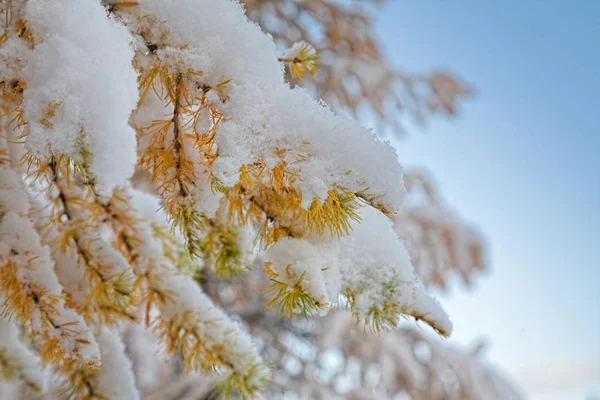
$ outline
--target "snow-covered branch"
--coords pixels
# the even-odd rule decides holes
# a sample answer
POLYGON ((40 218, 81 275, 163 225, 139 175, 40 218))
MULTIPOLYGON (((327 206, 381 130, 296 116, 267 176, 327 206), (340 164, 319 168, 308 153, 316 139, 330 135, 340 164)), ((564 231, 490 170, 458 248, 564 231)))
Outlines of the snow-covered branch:
MULTIPOLYGON (((70 399, 137 399, 141 385, 134 383, 138 368, 130 363, 120 332, 128 326, 151 328, 167 356, 179 359, 184 370, 222 375, 219 395, 258 398, 272 376, 245 326, 216 305, 198 283, 202 274, 215 272, 218 277, 239 277, 247 271, 258 253, 271 286, 267 304, 289 315, 318 315, 342 306, 351 310, 354 317, 377 332, 396 326, 403 315, 425 322, 446 337, 453 327, 440 305, 426 294, 415 274, 408 254, 392 228, 392 217, 403 204, 402 170, 392 147, 366 128, 336 115, 325 103, 315 101, 307 90, 290 88, 272 38, 248 20, 240 4, 232 0, 155 0, 133 1, 68 0, 58 3, 48 0, 2 0, 2 33, 0 37, 0 99, 2 132, 6 132, 0 154, 0 292, 8 327, 29 332, 33 352, 11 355, 18 370, 22 358, 37 353, 64 387, 62 394, 70 399), (134 189, 131 178, 135 169, 149 180, 149 194, 134 189)), ((308 44, 301 44, 286 55, 296 73, 316 71, 317 55, 308 44)))

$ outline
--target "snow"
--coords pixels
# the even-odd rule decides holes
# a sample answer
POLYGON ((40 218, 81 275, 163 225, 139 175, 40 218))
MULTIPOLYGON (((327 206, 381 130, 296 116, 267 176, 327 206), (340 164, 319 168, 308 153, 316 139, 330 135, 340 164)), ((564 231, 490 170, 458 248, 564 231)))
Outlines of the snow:
POLYGON ((191 310, 197 321, 196 325, 199 335, 209 348, 218 349, 225 344, 223 355, 227 361, 235 366, 237 371, 244 373, 261 361, 251 338, 241 327, 238 322, 232 321, 221 309, 216 307, 211 300, 191 277, 180 275, 172 275, 162 280, 162 289, 166 292, 177 293, 177 300, 168 303, 161 311, 166 321, 191 310))
POLYGON ((26 140, 26 146, 37 158, 53 154, 63 154, 81 162, 89 163, 89 169, 101 194, 109 195, 112 189, 131 176, 136 160, 136 147, 135 131, 129 124, 129 118, 138 101, 137 76, 132 66, 133 52, 130 34, 124 26, 106 17, 105 9, 96 1, 66 0, 58 7, 55 1, 48 0, 29 0, 25 7, 25 19, 29 21, 31 30, 41 41, 29 55, 23 73, 28 85, 24 92, 24 115, 28 123, 29 133, 26 140), (82 150, 91 153, 89 162, 82 155, 82 150), (44 119, 50 109, 56 114, 52 117, 44 119))
POLYGON ((0 358, 3 368, 13 369, 13 372, 17 372, 16 378, 24 379, 29 385, 43 391, 46 385, 45 373, 41 367, 41 361, 36 353, 21 341, 20 337, 19 329, 7 319, 0 317, 0 358))
POLYGON ((29 49, 24 41, 16 37, 12 37, 7 39, 0 48, 0 81, 8 81, 19 78, 24 65, 24 61, 19 55, 27 54, 29 49))
POLYGON ((168 357, 160 351, 160 343, 158 338, 151 330, 146 328, 141 324, 126 323, 124 327, 124 333, 123 340, 126 346, 128 356, 131 358, 133 371, 137 388, 141 391, 146 391, 152 389, 159 376, 161 365, 167 361, 168 357))
POLYGON ((295 43, 289 48, 284 52, 283 58, 287 60, 293 60, 300 57, 303 53, 309 57, 313 57, 317 55, 317 53, 313 46, 305 41, 300 41, 295 43))
POLYGON ((30 221, 11 212, 3 217, 0 223, 0 253, 3 261, 9 261, 19 266, 17 273, 20 280, 24 282, 34 283, 42 287, 53 295, 60 296, 62 288, 59 283, 53 270, 53 264, 51 260, 49 247, 41 246, 39 236, 30 221))
POLYGON ((150 222, 162 224, 166 224, 166 217, 161 209, 160 198, 150 193, 139 190, 132 190, 128 193, 131 195, 133 206, 140 216, 150 222))
MULTIPOLYGON (((136 249, 142 258, 146 259, 151 274, 156 277, 152 283, 161 293, 174 293, 174 297, 158 307, 163 321, 176 321, 181 316, 193 319, 188 323, 193 325, 196 332, 210 350, 214 351, 234 368, 235 372, 246 374, 258 365, 262 365, 262 360, 256 349, 252 339, 238 322, 233 321, 219 308, 211 300, 192 277, 179 273, 173 264, 155 249, 161 247, 161 242, 153 236, 149 223, 154 223, 164 227, 165 219, 161 212, 157 212, 158 200, 155 196, 136 190, 130 192, 133 206, 140 217, 134 229, 147 245, 143 245, 136 249)), ((248 378, 262 380, 269 373, 267 368, 260 368, 248 378)), ((244 244, 249 237, 246 231, 242 230, 239 236, 244 244)))
POLYGON ((322 103, 315 102, 308 93, 301 89, 290 90, 283 78, 283 71, 272 39, 260 31, 258 26, 248 22, 240 5, 233 1, 183 0, 152 0, 141 3, 141 15, 148 14, 170 27, 164 47, 156 53, 169 65, 175 64, 180 71, 195 70, 203 73, 199 80, 212 87, 225 80, 232 80, 227 85, 227 93, 230 99, 221 106, 226 119, 220 124, 216 138, 220 154, 213 166, 213 172, 227 187, 237 183, 240 167, 262 159, 270 169, 284 160, 291 171, 298 174, 298 186, 303 196, 303 204, 307 207, 315 197, 325 199, 328 190, 337 185, 354 192, 366 190, 377 199, 378 204, 390 210, 397 210, 405 190, 399 182, 402 172, 393 149, 389 144, 379 141, 371 130, 359 126, 354 122, 334 115, 332 111, 322 103), (280 150, 286 151, 282 158, 280 150))
POLYGON ((107 241, 101 238, 99 238, 97 232, 91 229, 84 229, 79 238, 79 245, 88 251, 91 259, 96 260, 101 262, 102 274, 108 277, 117 276, 131 270, 130 266, 124 256, 119 252, 107 241))
POLYGON ((97 379, 97 391, 107 398, 113 400, 136 400, 140 398, 136 388, 131 362, 125 352, 125 347, 117 333, 112 331, 104 327, 98 337, 102 359, 102 368, 96 373, 97 379))
POLYGON ((368 320, 369 311, 373 306, 383 310, 385 305, 396 304, 402 313, 421 316, 445 334, 450 334, 452 326, 446 314, 438 303, 424 293, 416 277, 406 249, 395 233, 391 220, 377 210, 368 205, 359 210, 360 221, 353 221, 350 234, 339 238, 335 236, 314 236, 304 239, 286 239, 278 241, 265 252, 264 260, 271 263, 271 269, 279 274, 278 279, 294 285, 300 276, 304 276, 304 289, 316 299, 335 304, 345 289, 350 289, 356 296, 353 311, 357 313, 361 320, 368 320), (293 273, 290 280, 286 273, 289 267, 293 273))
POLYGON ((29 322, 34 333, 38 335, 43 334, 59 338, 61 348, 66 356, 80 358, 85 361, 92 361, 98 358, 98 349, 93 336, 83 318, 74 311, 66 307, 63 298, 63 289, 54 270, 54 264, 50 250, 47 246, 43 246, 39 235, 33 223, 26 216, 20 216, 27 213, 30 204, 27 192, 18 180, 18 176, 10 169, 4 166, 0 166, 0 266, 5 268, 10 264, 17 266, 16 277, 20 283, 30 288, 41 302, 45 300, 52 303, 53 320, 59 326, 64 323, 70 323, 69 329, 51 328, 40 320, 41 316, 39 306, 31 307, 31 318, 29 322))
POLYGON ((21 384, 20 382, 0 381, 0 397, 4 400, 20 400, 21 384))
POLYGON ((26 214, 29 209, 29 199, 20 177, 11 169, 4 165, 0 165, 0 215, 11 211, 17 214, 22 215, 26 214))

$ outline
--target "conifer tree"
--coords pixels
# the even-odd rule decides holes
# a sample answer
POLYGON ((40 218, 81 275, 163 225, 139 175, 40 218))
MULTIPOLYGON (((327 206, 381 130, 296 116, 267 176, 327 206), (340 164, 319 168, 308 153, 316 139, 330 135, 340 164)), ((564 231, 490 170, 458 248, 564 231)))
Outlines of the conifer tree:
POLYGON ((159 336, 159 345, 168 355, 179 358, 185 370, 222 375, 217 393, 225 397, 257 398, 270 379, 270 371, 243 325, 231 318, 202 291, 195 278, 200 267, 221 277, 237 277, 259 263, 269 281, 267 305, 284 317, 323 315, 336 308, 347 308, 358 322, 374 332, 396 327, 402 316, 426 322, 442 336, 449 335, 453 326, 437 302, 426 294, 413 269, 408 253, 394 230, 392 220, 403 200, 402 170, 392 148, 367 129, 338 116, 301 89, 291 89, 284 79, 284 62, 297 77, 315 72, 317 57, 308 44, 302 43, 279 58, 272 39, 247 19, 241 6, 233 0, 157 0, 102 2, 98 0, 5 0, 1 1, 0 69, 1 142, 0 147, 0 274, 1 318, 0 354, 2 377, 23 382, 35 391, 53 391, 60 381, 59 396, 69 399, 137 399, 139 395, 120 331, 133 324, 143 324, 159 336), (149 179, 147 193, 133 186, 131 178, 135 170, 149 179))

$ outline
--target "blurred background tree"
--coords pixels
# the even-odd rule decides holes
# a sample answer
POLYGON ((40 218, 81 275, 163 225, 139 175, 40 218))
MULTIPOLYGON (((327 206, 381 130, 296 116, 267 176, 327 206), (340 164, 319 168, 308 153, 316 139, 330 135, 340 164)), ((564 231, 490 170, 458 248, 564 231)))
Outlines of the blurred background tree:
POLYGON ((244 0, 249 18, 260 24, 266 32, 270 33, 281 48, 288 48, 300 41, 305 41, 315 48, 319 56, 318 74, 289 79, 292 86, 298 84, 312 91, 317 98, 321 98, 339 112, 345 113, 356 118, 375 116, 377 134, 391 133, 398 134, 405 132, 404 125, 407 116, 420 123, 433 116, 457 116, 460 101, 472 94, 472 90, 465 82, 444 71, 438 71, 422 74, 407 73, 396 69, 390 65, 383 55, 373 30, 372 16, 381 0, 346 1, 324 0, 244 0))

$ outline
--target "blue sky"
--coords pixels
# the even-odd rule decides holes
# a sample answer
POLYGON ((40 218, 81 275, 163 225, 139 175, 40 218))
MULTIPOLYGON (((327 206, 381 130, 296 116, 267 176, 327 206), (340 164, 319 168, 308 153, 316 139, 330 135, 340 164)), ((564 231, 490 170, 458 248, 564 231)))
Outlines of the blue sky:
POLYGON ((598 155, 600 143, 600 1, 506 0, 501 2, 422 0, 391 0, 377 13, 377 27, 387 55, 401 69, 419 72, 442 68, 458 74, 476 88, 477 96, 462 107, 460 118, 454 121, 435 120, 425 130, 411 129, 408 139, 395 142, 402 164, 427 166, 433 172, 449 204, 468 220, 474 222, 486 233, 490 247, 492 273, 478 280, 474 289, 467 292, 458 285, 443 301, 455 324, 455 342, 468 343, 479 335, 490 338, 489 359, 504 369, 533 400, 585 399, 590 395, 600 396, 600 162, 598 155))

